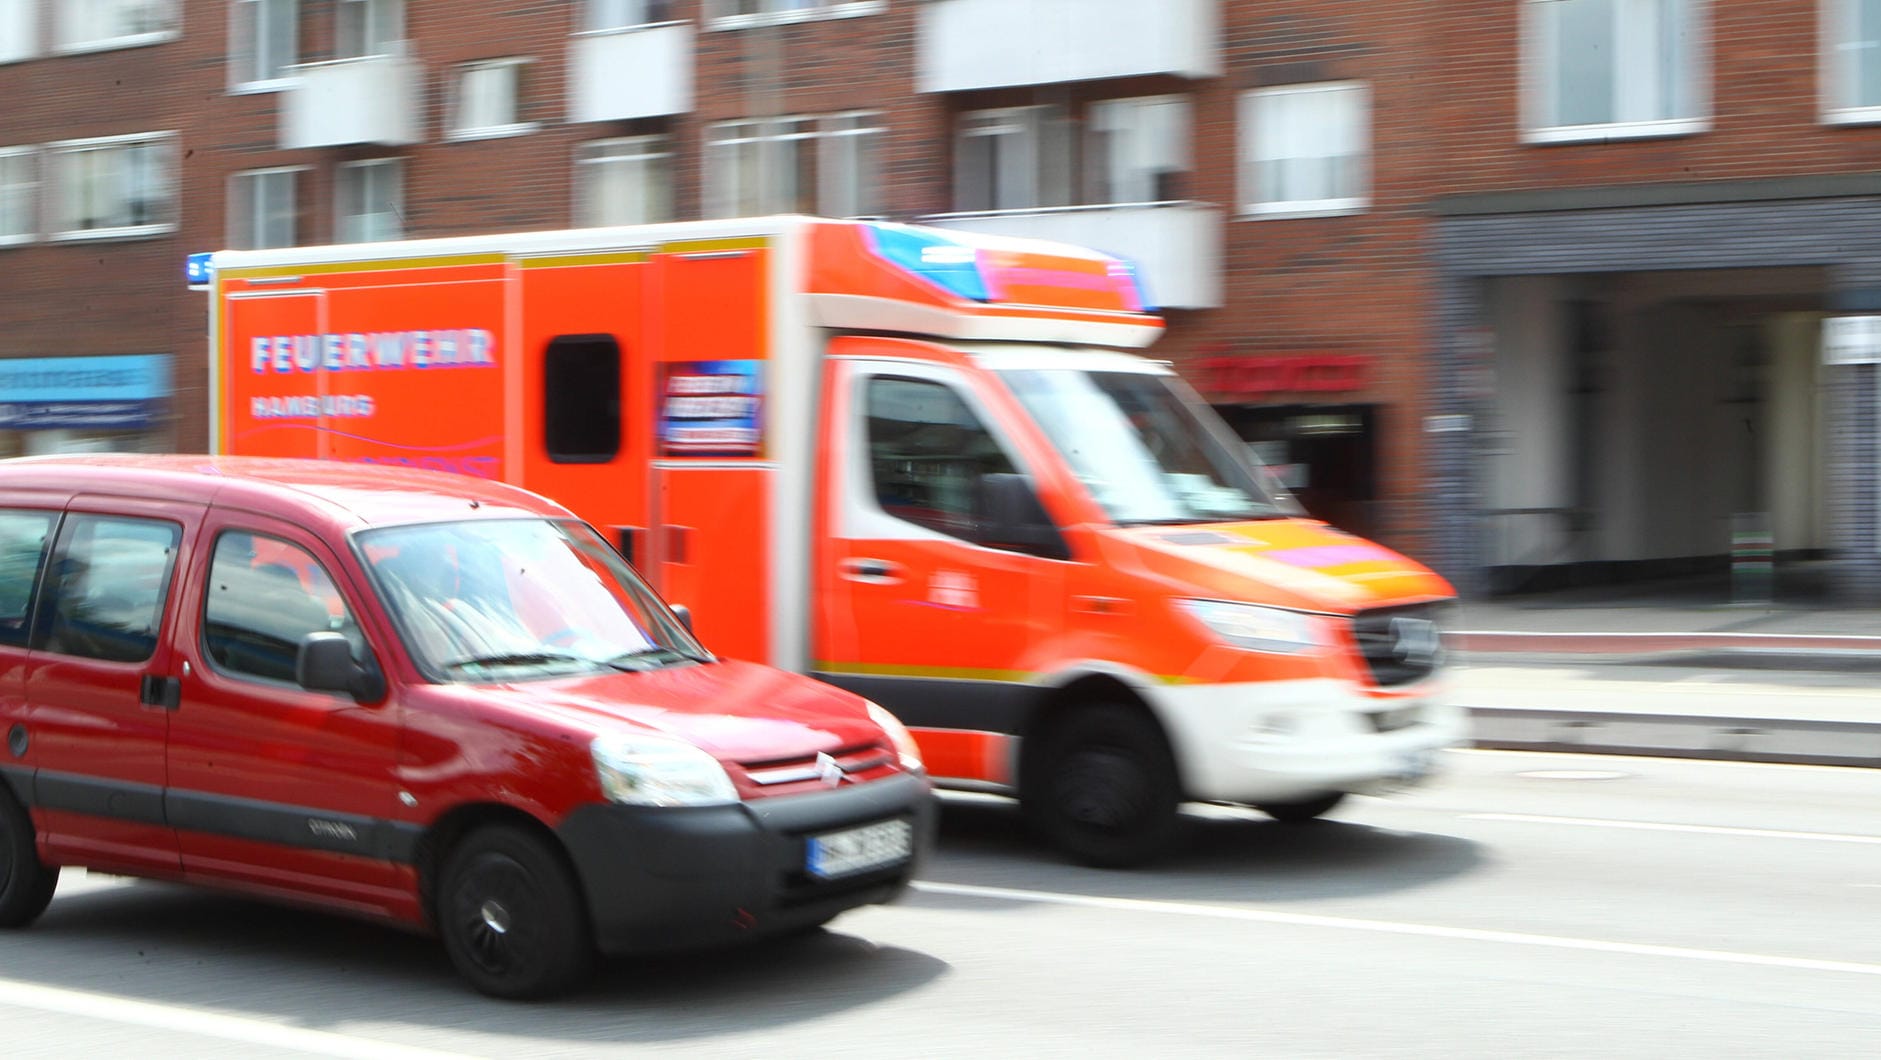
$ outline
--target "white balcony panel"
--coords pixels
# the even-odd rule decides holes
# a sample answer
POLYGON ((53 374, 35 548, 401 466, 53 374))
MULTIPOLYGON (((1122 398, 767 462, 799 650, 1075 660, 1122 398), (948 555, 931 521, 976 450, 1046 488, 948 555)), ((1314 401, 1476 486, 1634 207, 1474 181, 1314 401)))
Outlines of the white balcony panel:
POLYGON ((1206 203, 1182 202, 1139 205, 1122 205, 975 214, 949 214, 925 218, 926 224, 972 232, 1047 239, 1088 247, 1135 261, 1150 301, 1159 308, 1210 308, 1222 305, 1223 210, 1206 203))
POLYGON ((688 113, 693 108, 694 29, 690 23, 672 23, 620 31, 579 35, 571 41, 568 107, 571 122, 614 121, 688 113))
POLYGON ((383 55, 302 65, 292 68, 293 81, 281 94, 279 134, 282 149, 313 148, 366 144, 405 145, 422 141, 418 103, 423 69, 417 60, 401 55, 383 55))
POLYGON ((1219 0, 996 0, 930 0, 920 6, 918 46, 918 86, 922 92, 947 92, 1161 74, 1198 78, 1220 75, 1219 0))

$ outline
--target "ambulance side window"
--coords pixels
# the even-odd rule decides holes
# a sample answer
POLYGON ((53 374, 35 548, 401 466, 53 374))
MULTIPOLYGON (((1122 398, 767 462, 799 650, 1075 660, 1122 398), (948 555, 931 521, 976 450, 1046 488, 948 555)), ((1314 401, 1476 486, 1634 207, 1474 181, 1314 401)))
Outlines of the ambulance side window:
POLYGON ((607 463, 615 458, 620 450, 622 430, 621 387, 622 370, 620 345, 611 334, 560 335, 549 342, 544 359, 543 400, 544 443, 551 462, 567 464, 607 463))
POLYGON ((886 514, 959 538, 974 540, 980 479, 988 474, 1014 474, 1015 466, 964 400, 949 386, 931 381, 879 376, 868 381, 866 399, 871 478, 877 503, 886 514))

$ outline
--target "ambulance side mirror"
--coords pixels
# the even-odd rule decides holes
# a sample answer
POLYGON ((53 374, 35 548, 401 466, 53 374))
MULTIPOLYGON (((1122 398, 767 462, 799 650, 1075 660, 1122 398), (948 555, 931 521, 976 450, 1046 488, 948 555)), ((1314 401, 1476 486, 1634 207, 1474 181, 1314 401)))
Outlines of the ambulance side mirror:
POLYGON ((979 480, 976 503, 979 524, 978 543, 991 547, 1023 552, 1053 559, 1070 559, 1070 550, 1062 535, 1044 509, 1029 479, 1023 475, 1011 473, 986 474, 979 480))

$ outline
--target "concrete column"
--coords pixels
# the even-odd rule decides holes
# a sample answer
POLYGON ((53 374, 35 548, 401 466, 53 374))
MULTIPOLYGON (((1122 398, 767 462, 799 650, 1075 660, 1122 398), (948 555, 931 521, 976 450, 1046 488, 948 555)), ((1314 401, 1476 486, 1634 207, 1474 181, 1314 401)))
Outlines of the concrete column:
MULTIPOLYGON (((1828 434, 1829 538, 1838 561, 1835 585, 1840 601, 1851 606, 1881 606, 1881 407, 1881 366, 1871 364, 1824 366, 1820 377, 1827 394, 1828 434)), ((1833 271, 1830 304, 1832 313, 1881 313, 1881 261, 1842 266, 1833 271)))
POLYGON ((1482 348, 1484 331, 1481 280, 1453 275, 1441 275, 1436 296, 1435 361, 1423 427, 1427 454, 1425 521, 1431 532, 1432 553, 1424 558, 1466 597, 1480 597, 1489 590, 1481 515, 1483 504, 1477 451, 1477 430, 1483 411, 1479 395, 1483 372, 1494 364, 1493 350, 1482 348))

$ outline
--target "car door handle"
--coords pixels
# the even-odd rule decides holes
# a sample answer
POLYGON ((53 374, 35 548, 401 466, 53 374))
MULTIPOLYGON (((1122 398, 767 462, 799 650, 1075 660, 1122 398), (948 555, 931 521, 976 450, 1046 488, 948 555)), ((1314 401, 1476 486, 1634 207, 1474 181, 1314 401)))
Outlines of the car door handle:
POLYGON ((851 558, 843 561, 841 567, 842 575, 845 579, 869 584, 900 584, 903 579, 904 567, 886 560, 871 558, 851 558))
POLYGON ((176 711, 180 705, 181 684, 178 678, 143 675, 140 685, 140 703, 145 706, 158 708, 168 711, 176 711))

